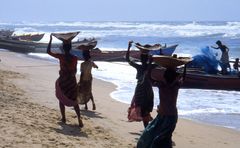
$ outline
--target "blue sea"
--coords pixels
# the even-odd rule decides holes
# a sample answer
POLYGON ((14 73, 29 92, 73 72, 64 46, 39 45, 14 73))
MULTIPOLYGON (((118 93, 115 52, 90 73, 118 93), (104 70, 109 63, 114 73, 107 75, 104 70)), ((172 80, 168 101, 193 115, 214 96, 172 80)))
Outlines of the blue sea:
MULTIPOLYGON (((97 38, 98 42, 97 47, 103 50, 126 50, 129 40, 131 40, 145 44, 157 43, 170 45, 179 44, 175 52, 177 54, 191 56, 201 54, 201 48, 214 45, 217 40, 221 40, 224 44, 228 46, 230 50, 229 54, 231 59, 240 58, 240 22, 47 22, 9 22, 0 22, 0 29, 7 29, 14 30, 14 34, 41 33, 45 33, 44 38, 39 42, 48 42, 50 33, 57 32, 82 31, 75 39, 76 40, 86 38, 97 38)), ((181 89, 179 93, 178 102, 179 116, 196 121, 240 130, 240 91, 209 90, 193 89, 181 89)), ((96 62, 100 69, 93 69, 93 76, 96 78, 111 82, 117 85, 117 90, 111 93, 111 96, 118 101, 129 104, 131 101, 134 91, 136 83, 135 75, 137 71, 124 62, 96 62)), ((34 53, 29 53, 28 55, 34 58, 41 58, 55 62, 58 62, 46 54, 34 53)), ((154 87, 155 103, 155 107, 159 103, 158 98, 158 90, 154 87)), ((212 49, 216 54, 220 59, 221 53, 219 50, 212 49)), ((53 42, 59 42, 56 38, 53 42)))

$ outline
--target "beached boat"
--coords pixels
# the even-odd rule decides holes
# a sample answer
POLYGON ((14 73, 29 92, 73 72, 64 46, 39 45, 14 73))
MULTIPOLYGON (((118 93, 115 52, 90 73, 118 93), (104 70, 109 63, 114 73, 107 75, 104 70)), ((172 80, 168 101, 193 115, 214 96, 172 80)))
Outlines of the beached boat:
MULTIPOLYGON (((197 71, 189 69, 187 72, 185 80, 183 84, 182 88, 186 88, 205 89, 226 90, 233 90, 240 91, 240 78, 237 74, 233 75, 221 75, 211 74, 207 74, 201 71, 197 71)), ((163 74, 165 70, 164 68, 157 68, 152 71, 151 76, 153 80, 163 80, 163 74)))
POLYGON ((0 37, 10 37, 13 33, 15 31, 11 30, 0 30, 0 37))
MULTIPOLYGON (((46 53, 46 51, 48 43, 43 43, 31 41, 21 40, 16 40, 8 38, 0 38, 0 48, 1 48, 16 52, 25 53, 33 52, 38 53, 46 53)), ((126 51, 103 51, 95 49, 94 49, 92 50, 91 51, 91 55, 93 59, 93 60, 100 61, 126 61, 125 59, 126 51)), ((75 53, 81 57, 81 53, 77 47, 82 44, 87 44, 92 42, 96 40, 89 40, 85 39, 85 40, 73 42, 72 47, 75 53)), ((174 45, 161 49, 163 51, 160 53, 167 55, 172 55, 172 54, 175 50, 177 46, 178 45, 174 45)), ((130 56, 134 58, 139 59, 140 55, 140 51, 138 50, 133 50, 130 52, 130 56)), ((59 48, 63 45, 60 43, 54 43, 53 42, 52 47, 54 50, 59 52, 59 48)), ((155 54, 159 54, 157 53, 152 53, 155 54)))
MULTIPOLYGON (((91 56, 94 61, 126 61, 125 54, 126 56, 126 51, 103 51, 97 50, 93 49, 95 50, 91 50, 91 56)), ((130 56, 134 58, 139 58, 140 54, 141 53, 137 50, 135 50, 130 52, 130 56)))
POLYGON ((20 40, 33 41, 39 41, 43 38, 44 34, 45 33, 41 34, 33 34, 19 35, 15 36, 17 35, 11 36, 11 37, 16 40, 20 40))
MULTIPOLYGON (((125 56, 127 51, 107 51, 93 50, 91 51, 91 55, 93 59, 93 60, 102 61, 126 61, 125 56)), ((172 55, 178 45, 173 45, 171 46, 166 47, 159 49, 161 50, 156 50, 150 51, 150 54, 155 55, 160 55, 158 54, 167 55, 172 55)), ((137 59, 139 59, 140 55, 140 51, 138 50, 131 50, 130 53, 130 57, 137 59)))
MULTIPOLYGON (((32 41, 22 40, 16 40, 8 38, 1 38, 0 36, 0 48, 5 49, 16 52, 23 53, 28 53, 32 52, 33 53, 46 53, 46 48, 47 50, 48 43, 44 43, 32 41)), ((74 42, 72 44, 73 49, 74 49, 78 46, 82 44, 86 44, 92 42, 92 40, 84 40, 80 41, 74 42)), ((62 45, 62 43, 53 43, 52 46, 53 49, 59 52, 62 52, 59 50, 62 45)))
POLYGON ((33 51, 34 51, 35 47, 36 47, 36 43, 28 41, 23 41, 15 40, 7 38, 0 38, 0 48, 5 49, 16 52, 27 53, 33 51))

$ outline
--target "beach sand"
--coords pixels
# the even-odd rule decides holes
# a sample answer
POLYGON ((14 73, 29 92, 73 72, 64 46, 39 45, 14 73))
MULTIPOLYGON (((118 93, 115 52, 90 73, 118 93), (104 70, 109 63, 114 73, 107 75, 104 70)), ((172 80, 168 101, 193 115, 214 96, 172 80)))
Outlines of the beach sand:
MULTIPOLYGON (((75 114, 73 108, 67 106, 66 110, 67 124, 62 124, 60 121, 61 116, 58 106, 58 101, 55 96, 55 81, 58 76, 58 72, 59 68, 58 64, 43 60, 30 58, 23 55, 5 51, 0 51, 0 140, 0 147, 58 147, 115 148, 121 148, 134 147, 139 137, 143 130, 143 125, 139 122, 127 122, 127 111, 128 105, 114 100, 110 97, 110 93, 116 89, 116 85, 96 79, 93 80, 93 93, 96 103, 97 111, 92 111, 91 103, 88 103, 89 111, 85 111, 82 105, 81 110, 84 126, 81 130, 77 125, 77 119, 75 114)), ((230 129, 204 124, 197 123, 183 119, 179 119, 176 129, 173 135, 173 140, 176 148, 237 148, 240 144, 240 132, 230 129)), ((151 114, 156 117, 156 110, 151 114)))

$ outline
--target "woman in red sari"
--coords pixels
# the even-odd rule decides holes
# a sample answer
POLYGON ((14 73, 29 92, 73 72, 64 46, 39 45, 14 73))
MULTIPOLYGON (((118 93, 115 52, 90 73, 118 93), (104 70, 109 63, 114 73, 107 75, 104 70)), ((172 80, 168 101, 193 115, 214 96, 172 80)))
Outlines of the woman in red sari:
POLYGON ((51 51, 52 35, 51 33, 49 44, 47 49, 47 53, 52 56, 58 59, 59 59, 60 64, 59 77, 56 82, 56 96, 59 100, 59 105, 61 112, 62 117, 61 121, 64 123, 66 122, 65 111, 65 106, 73 106, 78 118, 79 126, 83 128, 83 124, 80 115, 80 110, 77 101, 77 83, 75 75, 76 75, 78 58, 75 56, 70 54, 71 46, 71 40, 69 40, 63 41, 63 46, 64 54, 54 53, 51 51))
POLYGON ((153 64, 151 59, 149 59, 148 51, 141 51, 141 64, 138 64, 132 60, 130 60, 130 49, 132 45, 133 41, 129 41, 128 48, 126 55, 126 59, 129 64, 137 70, 137 73, 136 77, 137 81, 137 86, 136 84, 134 95, 132 99, 131 104, 128 110, 128 119, 130 122, 135 121, 143 121, 144 128, 145 127, 147 127, 148 123, 153 119, 151 116, 150 111, 151 113, 153 109, 153 105, 154 97, 150 75, 151 69, 155 68, 156 66, 157 65, 153 64))

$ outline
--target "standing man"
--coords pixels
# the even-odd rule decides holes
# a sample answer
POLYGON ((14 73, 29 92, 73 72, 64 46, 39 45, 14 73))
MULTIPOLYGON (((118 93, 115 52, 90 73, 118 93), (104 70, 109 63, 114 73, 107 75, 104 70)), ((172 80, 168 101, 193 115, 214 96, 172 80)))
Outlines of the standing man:
POLYGON ((220 49, 222 53, 220 61, 220 65, 222 70, 222 74, 224 75, 227 74, 227 68, 230 68, 231 69, 229 62, 229 56, 228 51, 229 53, 229 49, 225 44, 224 46, 220 40, 219 40, 215 43, 219 46, 217 47, 212 47, 214 46, 210 46, 215 49, 220 49))

